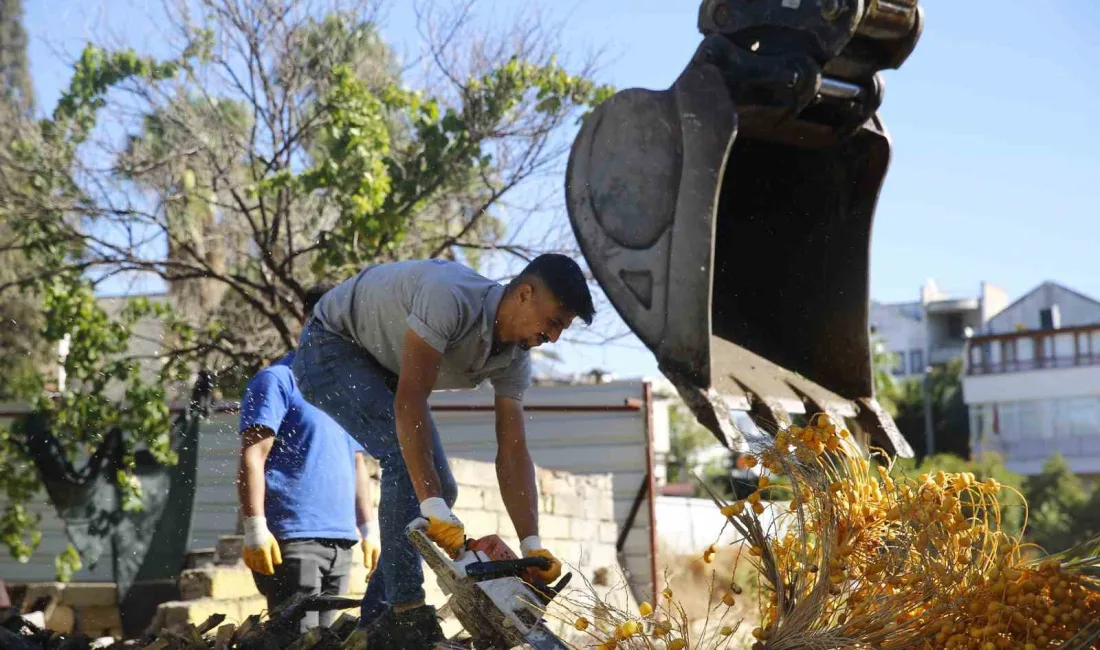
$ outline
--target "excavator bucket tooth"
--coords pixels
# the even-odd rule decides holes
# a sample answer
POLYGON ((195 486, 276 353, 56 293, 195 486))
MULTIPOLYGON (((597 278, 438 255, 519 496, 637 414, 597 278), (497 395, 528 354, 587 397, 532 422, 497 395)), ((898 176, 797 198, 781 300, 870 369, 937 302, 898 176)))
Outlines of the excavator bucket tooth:
POLYGON ((668 91, 632 89, 617 93, 587 116, 573 145, 567 172, 566 193, 570 221, 592 273, 626 323, 657 358, 659 365, 700 421, 731 449, 745 450, 745 442, 733 424, 731 410, 745 410, 761 428, 773 432, 797 414, 822 411, 851 421, 886 451, 909 457, 912 453, 889 416, 874 400, 868 320, 870 235, 875 206, 888 164, 891 141, 875 115, 849 137, 809 141, 791 133, 739 125, 739 108, 730 96, 728 73, 706 60, 706 43, 668 91))

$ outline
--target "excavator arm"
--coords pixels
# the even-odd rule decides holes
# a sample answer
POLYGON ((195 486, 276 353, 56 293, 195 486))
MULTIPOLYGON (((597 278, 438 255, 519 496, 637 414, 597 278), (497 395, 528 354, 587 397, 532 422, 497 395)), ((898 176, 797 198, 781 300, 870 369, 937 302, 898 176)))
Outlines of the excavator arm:
POLYGON ((870 236, 875 207, 888 165, 891 143, 878 113, 883 94, 881 70, 899 68, 916 46, 924 22, 917 0, 704 0, 698 18, 703 40, 680 76, 668 90, 628 89, 615 94, 587 117, 572 147, 565 183, 570 221, 592 273, 626 323, 656 357, 660 367, 701 422, 731 449, 744 450, 746 442, 732 422, 731 411, 746 411, 760 428, 772 431, 798 413, 825 412, 854 424, 873 443, 904 457, 913 452, 875 398, 868 321, 870 236))

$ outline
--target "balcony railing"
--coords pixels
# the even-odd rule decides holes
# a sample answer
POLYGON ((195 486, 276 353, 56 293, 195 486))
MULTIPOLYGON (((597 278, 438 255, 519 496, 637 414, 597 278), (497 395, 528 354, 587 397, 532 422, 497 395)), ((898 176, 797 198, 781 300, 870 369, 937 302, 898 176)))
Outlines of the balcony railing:
POLYGON ((1067 368, 1083 366, 1100 365, 1100 356, 1092 355, 1088 356, 1058 357, 1053 358, 1033 359, 1022 361, 991 362, 978 365, 970 365, 968 374, 973 375, 994 374, 1029 371, 1043 369, 1067 368))
POLYGON ((1100 365, 1100 324, 1051 330, 1013 332, 1006 334, 975 336, 968 341, 966 354, 968 375, 981 375, 1100 365))

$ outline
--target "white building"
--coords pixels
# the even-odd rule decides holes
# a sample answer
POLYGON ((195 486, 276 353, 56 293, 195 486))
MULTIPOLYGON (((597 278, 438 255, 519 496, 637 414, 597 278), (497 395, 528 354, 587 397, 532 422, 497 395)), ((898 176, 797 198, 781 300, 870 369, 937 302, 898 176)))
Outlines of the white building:
POLYGON ((1003 453, 1008 469, 1026 475, 1038 474, 1046 460, 1059 451, 1077 474, 1100 474, 1100 302, 1052 282, 1046 282, 1001 311, 968 341, 963 391, 970 412, 972 453, 991 450, 1003 453))
POLYGON ((901 380, 922 375, 926 367, 944 364, 963 355, 966 331, 981 331, 986 323, 1007 305, 1007 295, 1004 290, 994 285, 983 282, 976 297, 954 298, 941 291, 932 279, 922 286, 918 301, 898 303, 870 303, 871 336, 894 357, 893 374, 901 380))
POLYGON ((894 303, 887 304, 872 302, 870 311, 871 323, 871 334, 875 344, 883 347, 894 359, 892 371, 895 377, 903 379, 919 375, 925 366, 925 350, 927 346, 927 337, 923 306, 920 302, 894 303))

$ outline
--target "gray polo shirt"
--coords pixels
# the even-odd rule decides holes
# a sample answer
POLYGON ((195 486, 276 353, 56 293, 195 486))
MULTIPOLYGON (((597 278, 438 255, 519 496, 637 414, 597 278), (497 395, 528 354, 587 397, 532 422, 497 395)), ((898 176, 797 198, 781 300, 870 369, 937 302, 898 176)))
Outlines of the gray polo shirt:
POLYGON ((496 394, 520 399, 530 384, 531 366, 529 353, 514 345, 505 346, 490 358, 495 317, 505 286, 484 277, 462 264, 441 260, 413 260, 371 266, 327 292, 316 305, 314 314, 325 328, 364 347, 383 367, 400 374, 402 345, 407 329, 411 328, 443 356, 435 389, 473 389, 489 378, 496 394))

